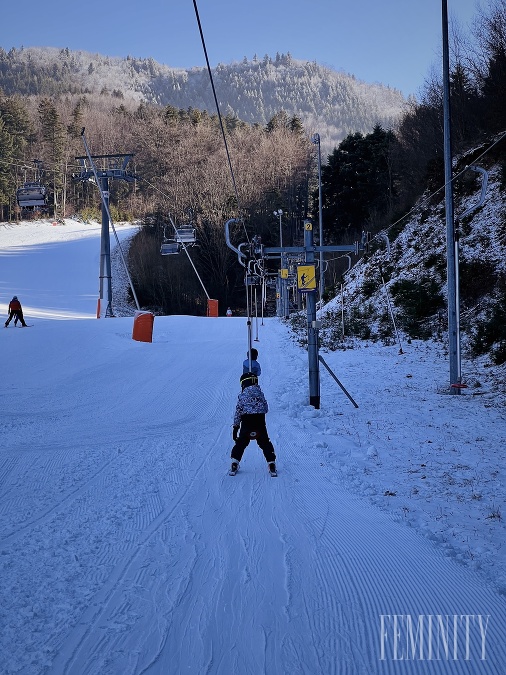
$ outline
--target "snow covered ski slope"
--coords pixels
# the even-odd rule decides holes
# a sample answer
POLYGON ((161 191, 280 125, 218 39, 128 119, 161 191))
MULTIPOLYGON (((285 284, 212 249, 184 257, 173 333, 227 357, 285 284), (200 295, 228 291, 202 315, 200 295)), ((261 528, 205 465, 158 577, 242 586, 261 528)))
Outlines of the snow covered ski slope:
POLYGON ((503 459, 488 454, 504 437, 504 413, 478 397, 447 397, 436 391, 446 374, 445 359, 424 345, 412 345, 401 358, 390 348, 372 346, 325 357, 360 405, 357 410, 322 372, 322 410, 307 405, 307 353, 291 342, 287 328, 275 318, 259 326, 260 383, 270 406, 266 423, 278 457, 279 477, 273 481, 255 441, 247 447, 237 477, 228 477, 233 417, 246 345, 246 321, 240 318, 155 317, 153 344, 132 341, 132 317, 94 320, 98 268, 80 260, 96 253, 100 234, 64 243, 14 245, 0 229, 0 301, 16 292, 35 331, 1 331, 2 376, 0 410, 0 672, 7 674, 94 675, 212 675, 293 675, 504 674, 506 617, 503 519, 486 517, 502 508, 503 459), (51 273, 63 252, 75 278, 67 283, 51 273), (473 566, 464 554, 468 549, 481 564, 473 566), (473 472, 472 486, 463 480, 473 472))

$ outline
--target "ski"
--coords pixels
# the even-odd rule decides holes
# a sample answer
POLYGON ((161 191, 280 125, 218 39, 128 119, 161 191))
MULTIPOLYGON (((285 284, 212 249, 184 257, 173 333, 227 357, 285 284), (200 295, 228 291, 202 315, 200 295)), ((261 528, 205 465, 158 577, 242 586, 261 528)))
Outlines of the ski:
POLYGON ((269 471, 269 475, 272 477, 277 477, 278 475, 278 474, 277 470, 273 470, 275 471, 269 471))

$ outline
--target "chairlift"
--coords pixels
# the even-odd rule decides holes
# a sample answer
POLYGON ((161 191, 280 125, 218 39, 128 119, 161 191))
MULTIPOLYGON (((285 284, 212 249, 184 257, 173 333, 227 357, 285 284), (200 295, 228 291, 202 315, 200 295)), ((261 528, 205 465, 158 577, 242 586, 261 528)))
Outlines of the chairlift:
POLYGON ((174 236, 168 237, 166 233, 166 226, 164 226, 164 240, 161 246, 160 253, 163 255, 174 255, 179 254, 182 248, 186 246, 193 246, 196 242, 196 229, 188 225, 177 228, 172 224, 172 228, 174 231, 174 236))
POLYGON ((176 228, 176 238, 175 236, 176 241, 183 243, 186 245, 194 245, 196 242, 196 231, 194 227, 188 226, 183 226, 185 227, 176 228))
POLYGON ((168 241, 161 244, 160 251, 161 255, 174 255, 179 254, 181 248, 181 244, 177 242, 173 241, 168 241))
POLYGON ((258 275, 254 274, 249 274, 245 276, 245 285, 248 286, 262 286, 263 282, 262 277, 258 275))
POLYGON ((36 207, 47 207, 47 192, 46 187, 37 181, 33 182, 25 182, 24 185, 17 190, 16 195, 17 202, 20 208, 25 209, 33 209, 36 207))

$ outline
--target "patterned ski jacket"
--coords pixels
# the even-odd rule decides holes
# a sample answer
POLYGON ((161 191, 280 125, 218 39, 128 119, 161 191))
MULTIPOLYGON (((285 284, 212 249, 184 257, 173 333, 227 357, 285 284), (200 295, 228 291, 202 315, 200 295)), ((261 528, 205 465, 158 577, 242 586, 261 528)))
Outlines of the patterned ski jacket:
POLYGON ((247 387, 239 394, 234 417, 234 426, 240 426, 242 416, 249 414, 257 414, 262 413, 264 414, 268 412, 268 404, 262 391, 258 385, 253 385, 248 387, 247 387))

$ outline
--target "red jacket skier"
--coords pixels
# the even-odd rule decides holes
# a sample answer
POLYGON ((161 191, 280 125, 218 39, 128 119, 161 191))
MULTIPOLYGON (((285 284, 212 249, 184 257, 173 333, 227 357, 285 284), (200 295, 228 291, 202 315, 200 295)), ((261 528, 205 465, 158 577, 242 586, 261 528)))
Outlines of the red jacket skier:
POLYGON ((9 312, 9 316, 5 324, 7 328, 11 320, 15 317, 16 321, 19 320, 23 327, 28 327, 24 320, 22 307, 20 302, 16 296, 14 296, 9 304, 8 310, 9 312))

